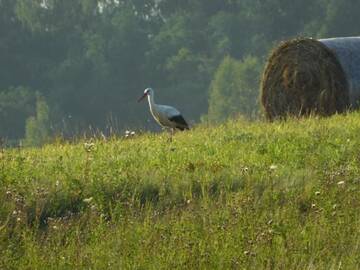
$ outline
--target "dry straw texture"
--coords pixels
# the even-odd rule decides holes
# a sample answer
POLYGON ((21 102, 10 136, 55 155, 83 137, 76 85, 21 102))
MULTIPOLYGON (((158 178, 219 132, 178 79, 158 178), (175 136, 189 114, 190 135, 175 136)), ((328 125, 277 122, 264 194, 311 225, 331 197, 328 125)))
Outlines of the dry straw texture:
POLYGON ((267 119, 272 120, 278 118, 284 118, 289 115, 296 116, 308 115, 313 113, 326 116, 339 112, 344 112, 349 108, 350 104, 348 80, 335 52, 329 48, 320 41, 307 38, 300 38, 281 43, 271 54, 266 65, 262 80, 261 89, 261 100, 267 119))

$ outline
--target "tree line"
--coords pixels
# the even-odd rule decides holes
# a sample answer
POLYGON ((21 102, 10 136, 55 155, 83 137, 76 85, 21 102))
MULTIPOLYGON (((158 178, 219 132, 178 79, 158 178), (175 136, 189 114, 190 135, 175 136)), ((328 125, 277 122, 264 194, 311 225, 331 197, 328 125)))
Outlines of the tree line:
POLYGON ((297 0, 293 1, 277 0, 71 0, 0 0, 0 136, 15 144, 21 141, 29 145, 39 145, 52 136, 71 137, 90 130, 96 130, 105 134, 134 128, 155 129, 146 106, 135 103, 145 87, 154 87, 158 101, 178 107, 191 122, 207 121, 218 122, 230 117, 239 116, 253 118, 259 115, 258 93, 260 75, 270 49, 281 40, 297 36, 308 36, 317 38, 358 35, 360 2, 353 0, 297 0))

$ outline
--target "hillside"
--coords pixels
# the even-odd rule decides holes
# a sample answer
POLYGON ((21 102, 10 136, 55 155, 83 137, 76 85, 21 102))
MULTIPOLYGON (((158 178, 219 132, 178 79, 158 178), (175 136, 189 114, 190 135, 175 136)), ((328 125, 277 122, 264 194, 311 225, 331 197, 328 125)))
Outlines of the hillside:
POLYGON ((352 114, 322 119, 316 118, 275 123, 231 121, 217 127, 199 127, 189 132, 177 133, 170 143, 167 134, 144 134, 129 138, 96 139, 71 144, 62 141, 39 149, 21 149, 5 150, 0 153, 0 269, 360 269, 360 113, 352 114))

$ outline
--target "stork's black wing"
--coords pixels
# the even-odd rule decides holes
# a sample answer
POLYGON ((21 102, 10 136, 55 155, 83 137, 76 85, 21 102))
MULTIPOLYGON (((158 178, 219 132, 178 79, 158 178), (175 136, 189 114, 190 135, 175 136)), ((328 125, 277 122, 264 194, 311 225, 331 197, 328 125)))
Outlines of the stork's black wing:
POLYGON ((176 124, 176 128, 182 130, 189 129, 189 127, 187 123, 183 117, 181 116, 183 115, 175 115, 168 119, 172 122, 176 124))

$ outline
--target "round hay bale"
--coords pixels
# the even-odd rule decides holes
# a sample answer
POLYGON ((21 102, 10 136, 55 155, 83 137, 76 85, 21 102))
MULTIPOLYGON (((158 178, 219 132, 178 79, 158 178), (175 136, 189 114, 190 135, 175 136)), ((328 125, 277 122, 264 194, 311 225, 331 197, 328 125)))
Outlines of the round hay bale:
POLYGON ((341 65, 345 73, 347 80, 349 89, 349 93, 350 103, 351 108, 355 109, 359 108, 360 94, 360 37, 344 37, 342 38, 338 38, 320 39, 319 41, 329 48, 335 54, 341 65))
POLYGON ((319 114, 325 116, 346 111, 350 107, 349 84, 345 72, 335 52, 326 45, 322 41, 308 38, 300 38, 281 43, 271 54, 268 60, 263 74, 261 86, 261 100, 267 119, 272 120, 278 118, 284 118, 290 115, 295 116, 300 116, 312 114, 319 114))

